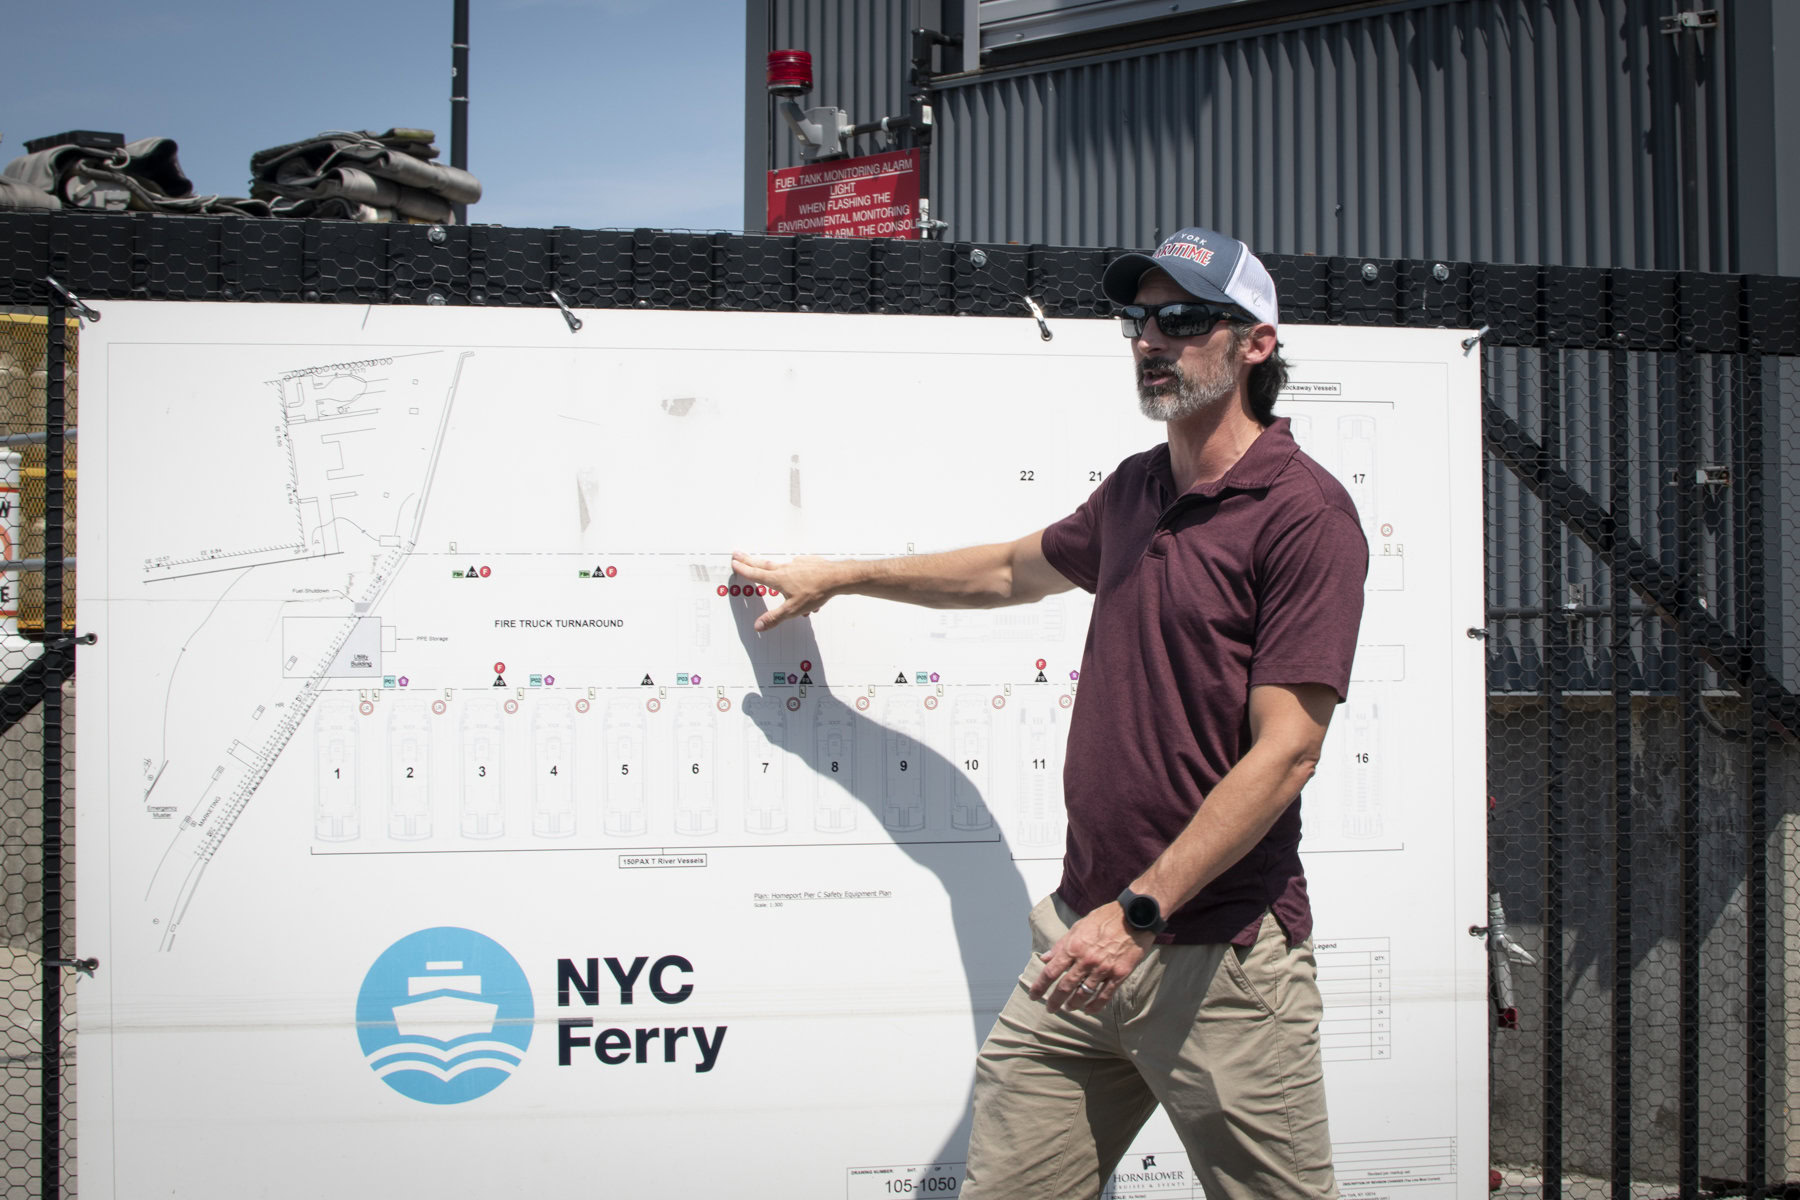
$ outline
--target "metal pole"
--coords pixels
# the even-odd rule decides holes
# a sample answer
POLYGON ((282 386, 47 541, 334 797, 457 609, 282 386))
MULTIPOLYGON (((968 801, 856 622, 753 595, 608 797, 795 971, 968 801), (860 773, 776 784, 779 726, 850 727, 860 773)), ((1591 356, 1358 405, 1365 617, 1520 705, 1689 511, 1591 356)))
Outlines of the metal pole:
POLYGON ((1680 77, 1682 81, 1680 104, 1680 149, 1682 165, 1682 198, 1683 270, 1700 271, 1699 174, 1697 141, 1698 31, 1687 31, 1679 35, 1680 77))
MULTIPOLYGON (((1565 910, 1566 773, 1568 752, 1565 704, 1561 694, 1568 672, 1568 624, 1560 609, 1563 596, 1563 531, 1552 510, 1541 516, 1542 596, 1544 607, 1542 634, 1545 650, 1546 776, 1544 798, 1544 1019, 1543 1198, 1557 1200, 1562 1194, 1562 1143, 1564 1064, 1564 987, 1563 978, 1565 910)), ((1540 347, 1540 418, 1546 467, 1557 462, 1562 442, 1562 351, 1552 344, 1540 347)))
POLYGON ((931 240, 937 235, 932 222, 938 219, 932 204, 931 162, 935 115, 931 108, 932 94, 928 85, 921 80, 916 83, 917 89, 912 97, 912 130, 914 142, 919 154, 918 174, 920 239, 931 240), (925 120, 927 112, 931 114, 931 121, 925 120))
POLYGON ((1700 991, 1701 924, 1700 919, 1700 762, 1702 667, 1694 642, 1694 621, 1700 614, 1700 505, 1695 478, 1699 468, 1701 423, 1697 416, 1698 370, 1691 329, 1696 313, 1682 286, 1678 282, 1676 376, 1674 421, 1676 432, 1675 525, 1675 572, 1680 593, 1676 659, 1680 749, 1678 795, 1680 946, 1678 1053, 1678 1190, 1681 1200, 1694 1200, 1699 1194, 1699 1156, 1700 1026, 1704 1019, 1700 991))
MULTIPOLYGON (((454 0, 451 112, 451 166, 467 171, 469 44, 469 0, 454 0)), ((467 224, 467 205, 457 204, 454 208, 456 224, 467 224)))
POLYGON ((910 80, 913 90, 910 100, 914 142, 919 152, 919 171, 921 239, 937 238, 940 220, 932 206, 931 158, 936 126, 932 64, 932 55, 936 47, 961 47, 961 37, 944 34, 940 29, 919 27, 912 30, 912 50, 910 80))
MULTIPOLYGON (((46 653, 42 721, 43 992, 41 1051, 41 1194, 44 1200, 57 1200, 61 1184, 63 1005, 61 974, 68 956, 63 943, 62 722, 63 658, 46 653)), ((48 307, 46 370, 45 556, 50 564, 44 575, 44 638, 53 643, 63 637, 63 569, 65 504, 64 445, 67 310, 58 302, 48 307)))
MULTIPOLYGON (((1622 555, 1614 555, 1610 575, 1613 731, 1613 949, 1611 1194, 1614 1200, 1631 1200, 1632 1120, 1632 853, 1633 797, 1631 588, 1622 555)), ((1610 506, 1615 529, 1629 529, 1631 488, 1630 396, 1627 353, 1615 350, 1609 355, 1610 433, 1610 506)))
MULTIPOLYGON (((1746 1179, 1751 1200, 1767 1195, 1764 1185, 1769 1181, 1769 1135, 1768 1039, 1769 1031, 1768 950, 1769 894, 1768 863, 1769 818, 1768 791, 1768 704, 1762 689, 1746 689, 1749 708, 1746 754, 1747 822, 1746 851, 1746 1098, 1747 1110, 1746 1179)), ((1740 634, 1752 661, 1760 664, 1765 657, 1764 610, 1765 595, 1763 486, 1764 416, 1761 354, 1753 352, 1738 357, 1745 370, 1739 409, 1740 463, 1738 560, 1740 587, 1738 610, 1740 634)))

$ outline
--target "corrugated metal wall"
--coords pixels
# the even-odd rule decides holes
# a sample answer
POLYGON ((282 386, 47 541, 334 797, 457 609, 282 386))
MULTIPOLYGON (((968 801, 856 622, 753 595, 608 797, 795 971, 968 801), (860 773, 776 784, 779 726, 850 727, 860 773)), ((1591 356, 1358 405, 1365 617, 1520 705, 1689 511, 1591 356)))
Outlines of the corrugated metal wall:
MULTIPOLYGON (((957 239, 1091 245, 1147 245, 1161 232, 1195 221, 1231 231, 1263 250, 1292 253, 1645 267, 1679 265, 1679 190, 1673 49, 1656 24, 1668 5, 1649 0, 1458 0, 1262 33, 975 78, 942 91, 936 207, 957 239)), ((1726 164, 1721 78, 1724 54, 1708 53, 1700 93, 1702 269, 1724 269, 1729 261, 1731 180, 1726 164)))
POLYGON ((1019 47, 1062 36, 1103 30, 1131 23, 1165 19, 1170 15, 1256 2, 1252 0, 979 0, 980 37, 983 48, 1019 47))
MULTIPOLYGON (((932 215, 949 221, 953 240, 1147 246, 1161 233, 1196 221, 1229 230, 1267 252, 1663 268, 1682 267, 1676 40, 1657 30, 1674 0, 1415 0, 1383 8, 939 80, 932 215)), ((837 105, 858 121, 905 111, 909 27, 944 19, 938 0, 757 0, 767 14, 767 43, 750 47, 754 75, 764 48, 801 47, 814 54, 818 85, 808 103, 837 105)), ((1700 270, 1774 269, 1737 261, 1737 187, 1726 80, 1732 77, 1728 26, 1701 39, 1698 121, 1700 270)), ((799 161, 786 129, 774 125, 774 163, 751 146, 751 172, 799 161)), ((1765 212, 1751 235, 1768 240, 1765 212)))

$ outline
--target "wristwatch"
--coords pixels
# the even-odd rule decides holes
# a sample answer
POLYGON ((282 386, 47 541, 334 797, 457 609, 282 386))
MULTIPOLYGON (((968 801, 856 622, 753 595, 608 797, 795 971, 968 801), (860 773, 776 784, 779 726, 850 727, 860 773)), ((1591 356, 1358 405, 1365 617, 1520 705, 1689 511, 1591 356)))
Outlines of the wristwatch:
POLYGON ((1153 896, 1135 893, 1128 887, 1118 895, 1117 901, 1122 907, 1127 925, 1134 930, 1159 934, 1166 928, 1167 920, 1162 914, 1159 903, 1153 896))

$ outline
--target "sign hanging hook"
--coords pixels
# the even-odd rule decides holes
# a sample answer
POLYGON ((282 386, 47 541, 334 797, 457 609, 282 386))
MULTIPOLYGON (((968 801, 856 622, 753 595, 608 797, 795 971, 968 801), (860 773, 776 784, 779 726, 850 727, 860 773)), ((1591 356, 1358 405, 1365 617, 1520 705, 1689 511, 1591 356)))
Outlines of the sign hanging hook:
POLYGON ((102 314, 88 305, 68 290, 53 277, 46 276, 46 281, 53 290, 61 296, 68 305, 75 308, 82 319, 92 322, 99 322, 102 314))
POLYGON ((546 294, 556 303, 568 325, 571 332, 579 332, 583 326, 583 322, 555 290, 549 290, 546 294))
POLYGON ((1046 342, 1051 341, 1054 336, 1047 323, 1044 311, 1038 303, 1031 296, 1027 295, 1022 298, 1029 309, 1039 328, 1041 339, 1046 342))

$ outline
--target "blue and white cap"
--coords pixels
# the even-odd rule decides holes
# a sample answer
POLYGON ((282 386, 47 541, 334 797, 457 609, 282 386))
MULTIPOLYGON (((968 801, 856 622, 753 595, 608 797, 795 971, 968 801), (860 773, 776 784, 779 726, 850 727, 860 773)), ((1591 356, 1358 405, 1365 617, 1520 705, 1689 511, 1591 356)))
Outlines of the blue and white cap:
POLYGON ((1168 237, 1150 256, 1138 253, 1123 255, 1107 266, 1101 280, 1102 292, 1116 304, 1133 304, 1142 275, 1151 268, 1161 268, 1185 291, 1201 300, 1237 306, 1252 315, 1259 322, 1279 327, 1278 307, 1274 283, 1266 268, 1242 241, 1203 227, 1187 227, 1168 237))

